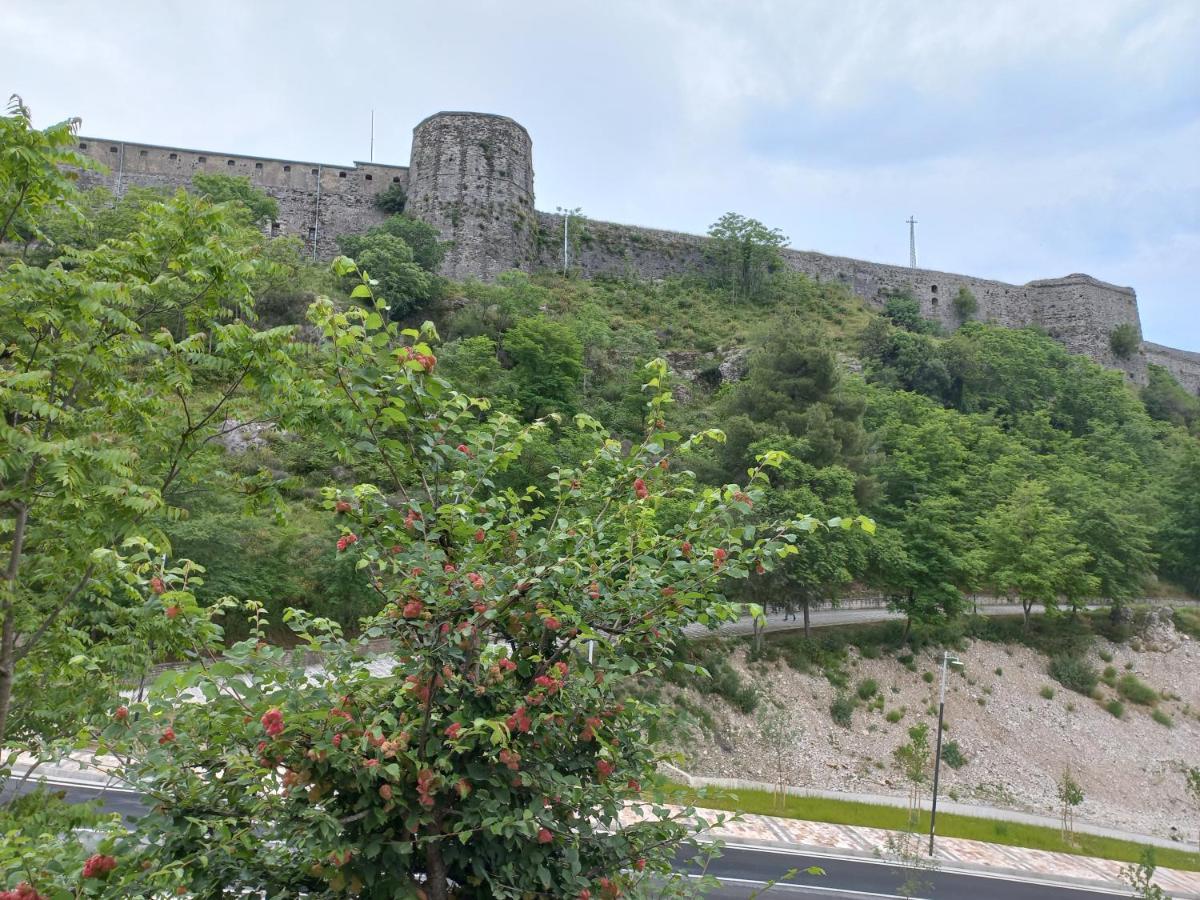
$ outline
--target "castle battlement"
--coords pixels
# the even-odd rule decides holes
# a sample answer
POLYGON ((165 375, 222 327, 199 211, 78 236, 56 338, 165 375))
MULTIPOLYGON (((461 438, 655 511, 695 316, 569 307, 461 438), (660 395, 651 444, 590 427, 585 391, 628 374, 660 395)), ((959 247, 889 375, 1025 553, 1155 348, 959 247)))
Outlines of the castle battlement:
MULTIPOLYGON (((267 226, 272 235, 295 235, 320 259, 337 254, 336 236, 363 231, 386 218, 375 206, 376 196, 396 184, 407 192, 406 212, 437 227, 450 246, 442 270, 448 277, 490 280, 504 270, 562 269, 561 216, 536 211, 531 137, 525 128, 509 117, 479 112, 438 112, 416 124, 409 167, 358 161, 345 165, 278 159, 84 137, 78 139, 78 151, 105 165, 106 173, 83 172, 82 185, 103 184, 119 195, 131 186, 173 188, 188 187, 197 172, 243 176, 279 202, 279 219, 267 226)), ((961 325, 953 303, 961 288, 971 291, 979 306, 973 318, 1008 327, 1038 326, 1072 350, 1125 373, 1135 383, 1145 383, 1147 361, 1166 367, 1183 385, 1200 394, 1200 355, 1148 343, 1129 359, 1117 359, 1108 342, 1116 326, 1129 324, 1142 336, 1135 291, 1079 273, 1016 285, 972 276, 785 249, 782 256, 789 268, 820 281, 838 283, 879 309, 895 293, 906 290, 920 302, 922 314, 951 330, 961 325)), ((707 237, 592 220, 581 221, 570 265, 583 278, 602 274, 657 278, 703 270, 707 237)))

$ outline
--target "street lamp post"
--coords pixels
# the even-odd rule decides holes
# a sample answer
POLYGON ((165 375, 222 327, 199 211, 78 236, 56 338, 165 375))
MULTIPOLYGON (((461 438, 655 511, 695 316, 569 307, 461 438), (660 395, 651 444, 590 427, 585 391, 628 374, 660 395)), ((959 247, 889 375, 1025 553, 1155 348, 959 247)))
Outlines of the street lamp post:
POLYGON ((944 651, 943 655, 941 676, 935 762, 929 838, 929 854, 932 858, 934 851, 934 843, 942 742, 947 671, 950 666, 957 668, 963 666, 960 660, 952 656, 948 651, 944 651))

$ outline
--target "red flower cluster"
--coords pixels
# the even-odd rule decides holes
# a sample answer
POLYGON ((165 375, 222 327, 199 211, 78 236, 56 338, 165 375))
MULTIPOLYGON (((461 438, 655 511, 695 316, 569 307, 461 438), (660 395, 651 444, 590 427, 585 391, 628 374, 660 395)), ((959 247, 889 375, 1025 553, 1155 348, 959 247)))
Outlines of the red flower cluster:
POLYGON ((529 731, 531 727, 531 720, 528 714, 526 707, 522 705, 512 714, 506 719, 506 724, 510 732, 520 732, 524 733, 529 731))
POLYGON ((693 549, 691 543, 685 541, 680 545, 681 554, 686 558, 690 559, 693 549))
POLYGON ((176 741, 176 735, 172 727, 167 727, 160 737, 158 743, 162 745, 176 741))
POLYGON ((613 764, 607 760, 602 759, 597 762, 597 770, 600 780, 603 781, 609 777, 614 769, 613 764))
POLYGON ((543 827, 539 829, 537 837, 538 842, 542 844, 547 844, 553 842, 553 836, 549 829, 543 827))
POLYGON ((435 802, 433 795, 436 791, 436 784, 437 776, 431 769, 423 769, 418 773, 417 782, 418 799, 420 804, 427 809, 433 808, 435 802))
POLYGON ((161 577, 155 576, 150 581, 150 586, 153 593, 157 595, 163 594, 166 590, 166 585, 164 581, 161 577))
POLYGON ((446 728, 444 732, 445 736, 451 740, 457 740, 459 733, 461 730, 461 723, 455 722, 446 728))
POLYGON ((180 607, 176 605, 170 605, 165 610, 165 614, 168 619, 173 619, 177 617, 180 611, 180 607))
POLYGON ((560 622, 555 616, 551 616, 544 619, 544 624, 547 629, 554 631, 562 627, 560 622))
POLYGON ((482 529, 478 529, 475 533, 474 538, 477 543, 481 543, 485 541, 486 537, 485 531, 482 529))
POLYGON ((456 447, 457 451, 469 457, 473 457, 473 454, 470 449, 466 444, 461 444, 456 447))
POLYGON ((600 589, 597 582, 593 581, 589 586, 588 594, 591 599, 599 599, 600 595, 600 589))
POLYGON ((348 501, 340 500, 335 503, 335 511, 338 513, 346 513, 351 512, 352 506, 348 501))
POLYGON ((82 878, 95 878, 99 879, 106 878, 108 874, 116 868, 117 862, 113 856, 96 854, 86 859, 82 872, 82 878))
POLYGON ((402 613, 405 618, 411 619, 420 617, 423 611, 424 607, 423 603, 417 599, 410 599, 403 608, 402 613))
POLYGON ((114 712, 113 717, 116 721, 121 722, 127 721, 129 713, 128 708, 122 705, 117 708, 114 712))
POLYGON ((476 589, 482 589, 484 586, 484 579, 479 573, 472 572, 467 574, 467 578, 476 589))
POLYGON ((505 657, 498 660, 497 665, 500 669, 506 672, 513 671, 518 667, 511 659, 505 657))
POLYGON ((358 541, 358 536, 352 532, 339 538, 337 542, 337 548, 339 552, 343 551, 348 547, 358 541))
POLYGON ((261 722, 267 734, 272 738, 278 737, 285 729, 282 713, 279 709, 275 708, 267 711, 261 718, 261 722))
POLYGON ((753 508, 753 501, 745 492, 737 491, 732 494, 732 498, 734 501, 743 503, 753 508))
POLYGON ((719 547, 714 550, 714 570, 719 570, 725 563, 727 556, 727 551, 719 547))
POLYGON ((499 751, 498 758, 500 762, 512 771, 518 771, 521 757, 518 752, 504 748, 499 751))
POLYGON ((44 896, 38 892, 28 882, 21 882, 15 889, 0 891, 0 900, 48 900, 44 896))
POLYGON ((634 491, 638 500, 644 500, 650 495, 644 480, 640 477, 635 479, 634 484, 634 491))
POLYGON ((433 355, 425 354, 416 351, 410 347, 403 347, 397 353, 398 357, 403 361, 413 360, 419 363, 426 373, 431 373, 436 364, 436 359, 433 355))
POLYGON ((421 520, 422 517, 420 512, 416 510, 410 509, 407 513, 404 522, 405 529, 412 529, 415 522, 421 520))

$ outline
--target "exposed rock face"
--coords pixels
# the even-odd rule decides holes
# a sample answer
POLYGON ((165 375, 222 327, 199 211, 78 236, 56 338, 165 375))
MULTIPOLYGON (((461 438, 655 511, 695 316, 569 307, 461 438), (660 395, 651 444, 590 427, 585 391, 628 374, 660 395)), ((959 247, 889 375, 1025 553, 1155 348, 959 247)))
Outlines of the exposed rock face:
POLYGON ((252 422, 243 423, 236 419, 226 419, 222 426, 221 432, 214 440, 229 453, 238 454, 268 445, 267 435, 275 431, 275 427, 272 423, 252 422))
POLYGON ((1167 607, 1154 607, 1149 610, 1141 630, 1141 636, 1142 646, 1144 650, 1156 652, 1169 652, 1177 648, 1182 644, 1183 638, 1175 628, 1173 610, 1167 607))

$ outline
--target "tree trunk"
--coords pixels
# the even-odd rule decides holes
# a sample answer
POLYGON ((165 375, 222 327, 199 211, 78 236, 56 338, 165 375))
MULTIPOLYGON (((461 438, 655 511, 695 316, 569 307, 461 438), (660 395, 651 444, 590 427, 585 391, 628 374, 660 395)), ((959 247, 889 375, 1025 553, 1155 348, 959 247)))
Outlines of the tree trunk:
POLYGON ((0 749, 4 746, 4 738, 6 734, 7 720, 10 708, 15 672, 15 627, 13 611, 10 607, 4 610, 4 617, 0 632, 0 749))
POLYGON ((426 846, 426 873, 427 879, 425 886, 428 900, 449 900, 449 890, 447 874, 444 860, 441 853, 440 843, 436 840, 430 840, 426 846))
POLYGON ((1023 632, 1027 633, 1029 629, 1031 614, 1032 601, 1028 601, 1022 596, 1021 601, 1023 612, 1023 632))
POLYGON ((810 605, 808 597, 806 595, 802 601, 803 606, 804 630, 805 638, 807 639, 811 637, 810 613, 810 605))

